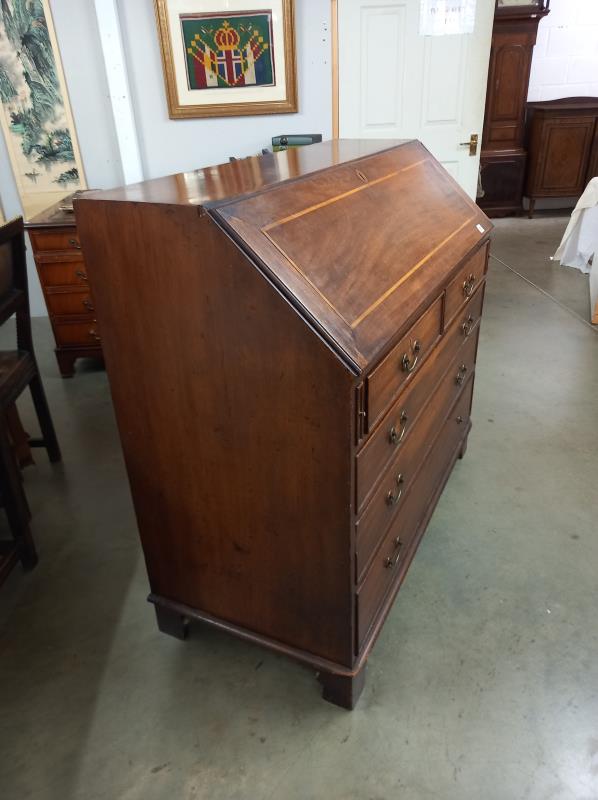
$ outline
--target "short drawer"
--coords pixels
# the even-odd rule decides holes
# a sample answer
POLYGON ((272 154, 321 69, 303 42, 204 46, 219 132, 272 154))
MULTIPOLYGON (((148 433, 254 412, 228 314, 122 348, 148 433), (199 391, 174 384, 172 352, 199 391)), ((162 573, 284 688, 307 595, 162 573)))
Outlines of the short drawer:
POLYGON ((89 314, 94 312, 94 305, 89 291, 85 290, 71 290, 73 291, 46 292, 46 303, 50 314, 54 316, 61 316, 82 315, 89 314))
POLYGON ((478 288, 470 303, 452 324, 440 343, 433 351, 414 381, 405 389, 376 429, 367 440, 356 457, 356 495, 358 512, 363 507, 376 481, 391 459, 395 458, 400 448, 404 447, 414 427, 419 415, 461 346, 475 330, 481 316, 484 291, 484 284, 478 288))
POLYGON ((91 317, 88 321, 82 322, 59 322, 53 321, 53 326, 57 345, 67 347, 80 346, 91 347, 96 346, 100 347, 101 338, 97 321, 91 317))
POLYGON ((446 472, 467 430, 474 382, 469 379, 463 392, 446 419, 431 451, 407 494, 402 511, 388 531, 378 551, 375 555, 367 576, 357 595, 357 629, 356 652, 360 651, 366 640, 380 608, 389 591, 397 586, 403 578, 416 549, 422 527, 426 525, 433 511, 433 506, 445 483, 446 472))
POLYGON ((38 230, 29 230, 29 234, 36 254, 42 251, 77 251, 81 250, 81 246, 76 228, 62 228, 38 230))
POLYGON ((414 477, 438 433, 451 407, 462 390, 467 378, 474 372, 478 333, 478 328, 462 347, 439 383, 432 397, 423 410, 409 438, 389 466, 356 525, 356 573, 358 583, 367 569, 371 557, 385 531, 396 516, 402 514, 402 504, 414 477))
POLYGON ((51 286, 84 285, 88 285, 88 280, 84 260, 76 259, 78 260, 58 260, 50 262, 37 263, 41 283, 46 287, 51 286))
POLYGON ((462 267, 457 275, 449 285, 446 291, 445 308, 445 327, 450 323, 460 308, 472 298, 483 279, 486 271, 488 256, 489 245, 487 244, 479 249, 462 267))
POLYGON ((431 352, 441 333, 442 317, 442 299, 438 298, 411 328, 392 351, 370 375, 367 380, 368 404, 368 427, 371 428, 399 391, 405 382, 416 374, 427 356, 431 352))

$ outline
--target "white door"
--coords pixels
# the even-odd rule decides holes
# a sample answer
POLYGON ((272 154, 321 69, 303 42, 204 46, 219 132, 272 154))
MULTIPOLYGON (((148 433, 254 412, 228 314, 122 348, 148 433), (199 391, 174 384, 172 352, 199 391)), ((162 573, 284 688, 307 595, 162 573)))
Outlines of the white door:
POLYGON ((477 0, 475 28, 471 34, 436 36, 423 36, 419 34, 421 0, 338 0, 339 58, 339 134, 343 138, 415 138, 420 140, 455 178, 473 199, 476 195, 487 78, 495 0, 477 0), (469 146, 464 144, 476 133, 480 139, 475 156, 470 154, 469 146))

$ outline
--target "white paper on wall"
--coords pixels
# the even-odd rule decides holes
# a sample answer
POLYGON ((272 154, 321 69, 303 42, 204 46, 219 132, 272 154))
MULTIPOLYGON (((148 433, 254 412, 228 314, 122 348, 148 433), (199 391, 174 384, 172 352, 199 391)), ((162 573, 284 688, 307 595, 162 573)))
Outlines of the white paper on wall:
POLYGON ((421 0, 420 21, 420 35, 429 35, 433 36, 472 33, 474 29, 477 0, 421 0))

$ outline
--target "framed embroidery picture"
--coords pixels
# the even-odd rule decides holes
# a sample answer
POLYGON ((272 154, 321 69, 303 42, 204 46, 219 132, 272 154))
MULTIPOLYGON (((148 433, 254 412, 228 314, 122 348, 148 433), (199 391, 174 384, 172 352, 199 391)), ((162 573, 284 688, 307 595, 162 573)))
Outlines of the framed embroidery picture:
POLYGON ((170 118, 189 118, 297 112, 297 101, 293 0, 233 0, 155 0, 170 118))

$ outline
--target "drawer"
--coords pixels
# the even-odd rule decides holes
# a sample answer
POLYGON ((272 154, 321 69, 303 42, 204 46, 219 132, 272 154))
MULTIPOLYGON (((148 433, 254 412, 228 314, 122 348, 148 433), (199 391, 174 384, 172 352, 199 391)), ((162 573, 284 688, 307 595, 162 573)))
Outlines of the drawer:
POLYGON ((461 307, 471 299, 485 274, 487 265, 489 244, 482 247, 463 265, 458 274, 451 282, 446 290, 445 311, 445 327, 450 323, 461 307))
POLYGON ((94 307, 89 290, 78 291, 46 292, 46 302, 49 313, 53 316, 59 316, 84 315, 93 313, 94 307))
POLYGON ((35 253, 42 251, 76 251, 81 250, 81 246, 76 228, 62 228, 38 230, 28 230, 35 253))
POLYGON ((442 317, 442 299, 438 298, 432 305, 419 319, 391 352, 371 374, 367 380, 368 404, 368 426, 370 429, 399 391, 405 382, 415 375, 427 356, 431 352, 441 333, 442 317))
POLYGON ((459 351, 442 378, 432 397, 423 410, 416 425, 395 459, 389 466, 356 525, 356 574, 358 583, 368 566, 369 561, 381 538, 395 516, 402 513, 402 504, 416 473, 438 433, 451 407, 462 390, 466 379, 474 372, 478 333, 477 327, 475 331, 459 351))
POLYGON ((37 264, 41 283, 44 287, 53 286, 82 285, 88 285, 88 279, 84 262, 81 258, 76 260, 72 260, 45 262, 37 264))
POLYGON ((401 513, 396 519, 375 556, 366 578, 357 595, 357 631, 356 652, 360 650, 365 642, 378 611, 388 593, 404 576, 415 551, 421 526, 427 524, 433 510, 433 505, 442 487, 447 469, 457 449, 467 430, 474 382, 469 379, 463 392, 446 419, 434 446, 407 495, 401 513))
POLYGON ((78 346, 93 347, 94 345, 100 347, 101 337, 100 338, 98 323, 93 317, 88 320, 83 322, 59 322, 53 321, 53 326, 57 345, 68 347, 78 346))
POLYGON ((478 289, 471 301, 453 323, 439 344, 433 351, 414 381, 402 393, 380 424, 368 439, 358 454, 356 461, 356 489, 357 511, 361 510, 375 482, 389 462, 406 442, 412 431, 420 413, 464 341, 474 331, 481 316, 484 292, 484 283, 478 289))

